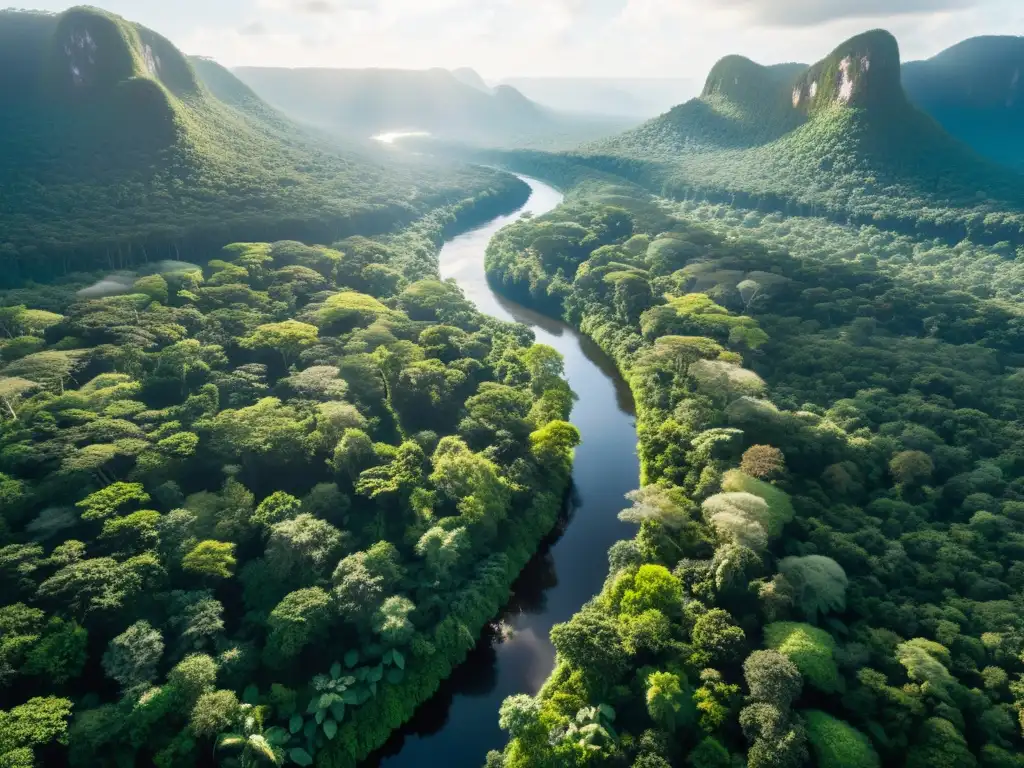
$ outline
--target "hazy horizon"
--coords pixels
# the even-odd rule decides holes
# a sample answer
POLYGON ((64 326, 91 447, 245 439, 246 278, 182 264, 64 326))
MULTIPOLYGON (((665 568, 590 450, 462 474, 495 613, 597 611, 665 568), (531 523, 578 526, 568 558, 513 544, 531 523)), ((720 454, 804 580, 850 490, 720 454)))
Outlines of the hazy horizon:
MULTIPOLYGON (((160 31, 187 53, 211 57, 228 66, 266 66, 411 69, 472 67, 490 82, 527 77, 658 78, 702 79, 712 64, 726 54, 741 53, 765 64, 796 61, 812 62, 826 55, 837 41, 874 27, 885 27, 899 38, 905 60, 928 58, 962 39, 983 34, 1024 34, 1024 8, 1015 0, 865 0, 856 4, 832 0, 722 0, 711 10, 692 0, 384 0, 222 0, 216 3, 182 0, 172 6, 156 0, 101 0, 100 7, 160 31)), ((32 5, 40 10, 61 11, 71 5, 65 0, 36 0, 32 5)))

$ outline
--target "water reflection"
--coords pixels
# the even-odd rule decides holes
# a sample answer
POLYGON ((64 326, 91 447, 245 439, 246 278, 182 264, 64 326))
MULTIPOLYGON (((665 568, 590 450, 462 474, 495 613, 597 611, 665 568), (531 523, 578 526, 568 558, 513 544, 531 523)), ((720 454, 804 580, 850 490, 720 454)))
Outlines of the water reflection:
POLYGON ((496 295, 487 283, 483 262, 486 247, 495 233, 527 211, 539 216, 558 205, 563 197, 549 185, 526 178, 534 192, 523 209, 449 241, 440 252, 441 277, 454 279, 482 312, 506 320, 521 322, 533 328, 538 341, 556 348, 564 356, 567 379, 579 398, 571 418, 584 437, 574 464, 573 487, 558 525, 517 579, 508 606, 484 632, 468 658, 416 714, 366 765, 399 768, 443 764, 448 768, 480 768, 489 749, 501 749, 506 740, 496 721, 503 698, 519 692, 536 693, 554 666, 554 650, 548 637, 552 626, 567 619, 601 588, 607 570, 606 551, 614 542, 634 532, 616 518, 625 494, 637 485, 639 467, 636 455, 635 410, 628 387, 620 378, 612 361, 593 343, 568 326, 496 295))
POLYGON ((381 142, 385 144, 393 144, 400 139, 407 138, 428 137, 432 134, 426 131, 397 131, 381 133, 372 137, 373 140, 381 142))

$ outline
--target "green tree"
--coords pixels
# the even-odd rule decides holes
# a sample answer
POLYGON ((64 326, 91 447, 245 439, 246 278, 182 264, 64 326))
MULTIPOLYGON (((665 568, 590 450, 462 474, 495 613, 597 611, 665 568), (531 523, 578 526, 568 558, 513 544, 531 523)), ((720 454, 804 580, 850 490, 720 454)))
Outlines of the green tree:
POLYGON ((266 662, 277 669, 289 663, 306 647, 324 637, 333 617, 333 607, 330 595, 320 587, 311 587, 292 592, 285 596, 271 612, 267 621, 269 631, 265 653, 266 662))
POLYGON ((240 340, 239 345, 245 349, 272 352, 280 356, 286 368, 296 359, 300 352, 316 343, 319 335, 318 327, 293 320, 277 323, 262 324, 250 335, 240 340))
POLYGON ((714 608, 701 615, 696 621, 691 635, 694 649, 701 662, 706 661, 712 663, 728 663, 737 659, 745 643, 745 634, 741 628, 736 625, 726 610, 714 608))
POLYGON ((692 716, 692 705, 689 692, 685 690, 679 676, 668 672, 653 672, 647 678, 646 700, 647 710, 652 720, 668 732, 672 732, 687 724, 692 716))
POLYGON ((25 703, 6 711, 0 711, 0 762, 13 768, 29 767, 35 764, 32 749, 54 743, 67 744, 68 721, 72 712, 72 702, 67 699, 49 696, 31 698, 25 703))
POLYGON ((116 482, 106 487, 93 493, 76 503, 77 507, 82 510, 82 520, 105 520, 124 511, 125 507, 133 506, 148 503, 151 499, 141 483, 116 482))
POLYGON ((242 713, 240 703, 235 693, 227 690, 219 690, 205 693, 199 697, 191 711, 190 718, 190 729, 194 735, 201 738, 214 736, 233 727, 240 719, 242 713))
POLYGON ((809 741, 812 747, 816 763, 823 768, 879 768, 880 760, 870 741, 865 735, 846 723, 820 710, 810 710, 802 713, 809 741))
POLYGON ((965 738, 950 721, 941 718, 933 717, 928 719, 921 725, 914 746, 907 752, 906 768, 974 768, 977 764, 975 757, 969 750, 965 738))
POLYGON ((782 710, 786 710, 800 694, 803 684, 803 679, 797 666, 781 653, 772 650, 754 651, 748 656, 743 665, 744 675, 751 699, 770 703, 782 710))
POLYGON ((237 561, 234 554, 235 547, 233 543, 206 540, 199 543, 183 557, 182 564, 183 569, 200 575, 219 578, 230 578, 237 561))
POLYGON ((931 458, 925 453, 921 451, 904 451, 894 455, 889 464, 889 470, 895 480, 900 484, 911 486, 923 483, 930 479, 934 468, 931 458))
POLYGON ((144 620, 135 623, 122 633, 113 639, 103 657, 103 668, 107 675, 119 683, 123 690, 127 691, 149 683, 155 679, 158 665, 164 653, 164 642, 161 633, 144 620))
POLYGON ((846 605, 846 592, 848 581, 845 571, 836 561, 829 557, 820 555, 810 555, 802 557, 785 557, 778 564, 779 571, 794 589, 797 604, 811 621, 816 620, 818 614, 844 610, 846 605))

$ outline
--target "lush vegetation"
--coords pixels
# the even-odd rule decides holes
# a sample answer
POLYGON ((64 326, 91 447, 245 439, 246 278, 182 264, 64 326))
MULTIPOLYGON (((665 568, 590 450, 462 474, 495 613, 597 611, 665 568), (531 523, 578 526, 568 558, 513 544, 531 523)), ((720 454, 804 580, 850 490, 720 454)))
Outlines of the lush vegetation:
POLYGON ((909 62, 902 67, 902 81, 910 101, 939 121, 950 134, 970 145, 981 155, 1024 171, 1024 150, 1019 139, 1024 129, 1024 84, 1020 75, 1024 67, 1024 37, 1009 37, 985 36, 966 40, 925 61, 909 62))
POLYGON ((570 159, 518 154, 521 166, 573 188, 567 203, 548 215, 515 224, 497 236, 487 255, 488 275, 501 291, 553 314, 562 314, 613 354, 637 398, 642 485, 620 517, 639 526, 637 537, 611 547, 606 587, 570 621, 552 630, 558 666, 538 697, 510 697, 499 714, 511 744, 488 757, 489 767, 589 765, 678 766, 1021 766, 1024 697, 1021 544, 1024 540, 1023 324, 1014 249, 945 245, 871 228, 652 198, 638 186, 591 173, 570 159))
POLYGON ((870 32, 843 43, 829 57, 807 69, 789 65, 767 69, 740 57, 727 57, 712 70, 702 96, 617 137, 589 145, 572 156, 579 163, 638 182, 652 192, 679 199, 714 200, 766 212, 827 217, 841 223, 872 224, 905 234, 957 242, 964 239, 989 244, 1005 241, 1024 245, 1024 195, 1018 174, 986 161, 942 130, 936 121, 909 103, 900 85, 900 61, 896 41, 886 32, 870 32))
POLYGON ((192 765, 197 764, 350 766, 382 744, 463 658, 560 512, 578 432, 566 422, 573 400, 555 350, 534 345, 527 329, 482 317, 452 284, 436 281, 436 245, 446 233, 477 221, 475 206, 441 211, 386 239, 347 238, 330 248, 290 242, 230 244, 204 267, 175 262, 132 278, 82 274, 5 291, 0 312, 0 498, 0 570, 6 590, 0 620, 0 760, 6 765, 192 765))
POLYGON ((567 149, 589 141, 610 136, 639 122, 627 119, 564 114, 536 104, 513 87, 502 84, 491 90, 473 70, 305 69, 242 67, 235 70, 237 76, 268 102, 300 120, 359 139, 392 131, 425 131, 442 140, 466 142, 483 146, 528 146, 567 149))
POLYGON ((338 147, 308 135, 254 97, 235 77, 212 62, 188 61, 171 43, 152 31, 92 8, 76 8, 59 15, 0 10, 0 280, 10 283, 26 277, 46 277, 80 269, 115 268, 166 258, 212 258, 223 244, 235 240, 298 239, 326 244, 350 235, 386 232, 413 220, 435 207, 492 189, 496 197, 490 213, 527 193, 524 185, 484 169, 454 168, 338 147))

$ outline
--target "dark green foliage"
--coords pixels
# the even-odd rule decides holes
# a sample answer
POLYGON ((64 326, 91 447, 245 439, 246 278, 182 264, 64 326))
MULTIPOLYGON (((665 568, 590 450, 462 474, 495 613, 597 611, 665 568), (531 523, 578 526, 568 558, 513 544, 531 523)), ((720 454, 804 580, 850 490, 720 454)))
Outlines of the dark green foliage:
POLYGON ((20 75, 0 81, 0 232, 0 260, 6 285, 24 276, 47 276, 76 268, 127 268, 157 260, 205 257, 231 239, 267 240, 299 237, 313 242, 330 242, 349 235, 386 232, 464 194, 494 190, 494 200, 525 200, 525 184, 487 171, 404 161, 372 151, 341 148, 307 133, 248 94, 234 76, 211 62, 190 62, 166 40, 148 29, 93 8, 74 8, 60 15, 13 11, 0 11, 0 69, 20 75))
MULTIPOLYGON (((768 68, 738 56, 725 57, 711 72, 702 95, 622 135, 589 145, 564 157, 599 173, 617 174, 654 192, 680 200, 707 199, 767 212, 823 216, 838 221, 880 226, 905 234, 941 238, 951 244, 967 239, 992 245, 1001 241, 1022 244, 1022 194, 1017 174, 988 162, 944 131, 937 122, 911 104, 901 88, 899 53, 894 37, 880 29, 848 40, 811 68, 768 68)), ((985 93, 1002 93, 1016 108, 998 110, 993 119, 964 117, 960 120, 991 127, 1001 135, 973 135, 977 144, 993 139, 984 151, 1004 156, 1017 150, 998 148, 1019 132, 1019 100, 1010 91, 1019 54, 1001 52, 996 46, 992 66, 975 65, 980 74, 972 75, 955 50, 952 70, 972 81, 971 91, 994 106, 998 99, 985 93)), ((932 63, 932 84, 919 86, 933 102, 951 78, 932 63)), ((950 108, 939 114, 941 122, 953 122, 971 108, 950 108)), ((512 164, 524 168, 530 157, 512 154, 512 164)), ((964 101, 963 87, 955 85, 949 99, 964 101)), ((953 130, 959 136, 972 132, 969 126, 953 130)))
POLYGON ((823 768, 878 768, 880 761, 868 738, 846 723, 818 710, 813 710, 802 713, 806 726, 808 736, 817 764, 823 768))
MULTIPOLYGON (((634 761, 653 753, 639 742, 641 729, 650 725, 645 680, 662 670, 701 684, 693 694, 700 734, 678 732, 676 751, 657 755, 672 765, 745 758, 747 765, 1003 764, 1020 745, 1022 623, 1016 602, 1024 580, 1019 564, 1024 466, 1020 459, 1024 390, 1018 384, 1024 326, 1017 302, 1024 279, 1014 242, 943 244, 925 228, 891 232, 891 222, 841 227, 821 217, 767 215, 742 207, 654 199, 634 184, 587 169, 574 156, 502 155, 514 165, 570 188, 566 204, 544 216, 509 227, 493 241, 486 259, 490 281, 511 296, 565 318, 598 342, 624 372, 636 400, 642 488, 619 517, 641 527, 634 540, 611 549, 612 572, 600 597, 573 619, 599 626, 610 648, 613 626, 627 652, 626 669, 601 667, 598 659, 559 648, 559 665, 538 698, 550 733, 583 704, 596 704, 614 691, 622 723, 619 747, 634 761), (637 616, 622 598, 640 570, 653 566, 671 571, 683 590, 675 612, 662 603, 637 616), (626 276, 648 282, 653 303, 636 319, 617 302, 616 287, 626 276), (774 458, 764 481, 738 469, 762 470, 746 458, 754 446, 774 458), (601 222, 613 213, 631 220, 612 241, 601 222), (557 233, 571 234, 571 242, 550 243, 557 233)), ((505 752, 511 765, 540 764, 546 752, 520 737, 505 752)), ((863 45, 892 45, 883 34, 853 40, 818 71, 838 65, 863 45)), ((878 202, 908 210, 900 189, 888 189, 878 202)), ((878 98, 896 110, 901 94, 883 81, 878 98)), ((829 108, 798 129, 846 113, 829 108)), ((951 157, 931 147, 921 150, 935 165, 951 157)), ((859 118, 885 105, 866 103, 849 112, 859 118)), ((968 204, 955 202, 952 215, 970 217, 968 204)), ((892 46, 882 72, 897 64, 892 46)), ((728 80, 717 91, 730 98, 728 80)))
POLYGON ((574 398, 562 377, 562 361, 550 348, 531 351, 527 333, 478 314, 455 286, 438 282, 434 257, 439 241, 509 203, 485 193, 433 212, 397 235, 341 241, 331 248, 292 242, 231 244, 205 265, 166 265, 129 284, 126 296, 76 292, 103 275, 80 275, 52 286, 28 285, 3 297, 14 304, 0 311, 0 333, 20 340, 0 371, 0 493, 3 515, 0 573, 9 594, 0 614, 0 702, 12 716, 26 705, 26 690, 70 696, 77 706, 59 731, 39 713, 40 734, 10 744, 16 760, 27 765, 33 748, 46 749, 46 759, 78 766, 138 763, 166 768, 202 763, 204 754, 228 762, 351 765, 381 746, 466 656, 480 631, 506 601, 510 586, 556 522, 580 434, 566 421, 574 398), (469 446, 459 435, 469 420, 503 439, 469 446), (353 649, 333 668, 322 660, 325 644, 353 649))

